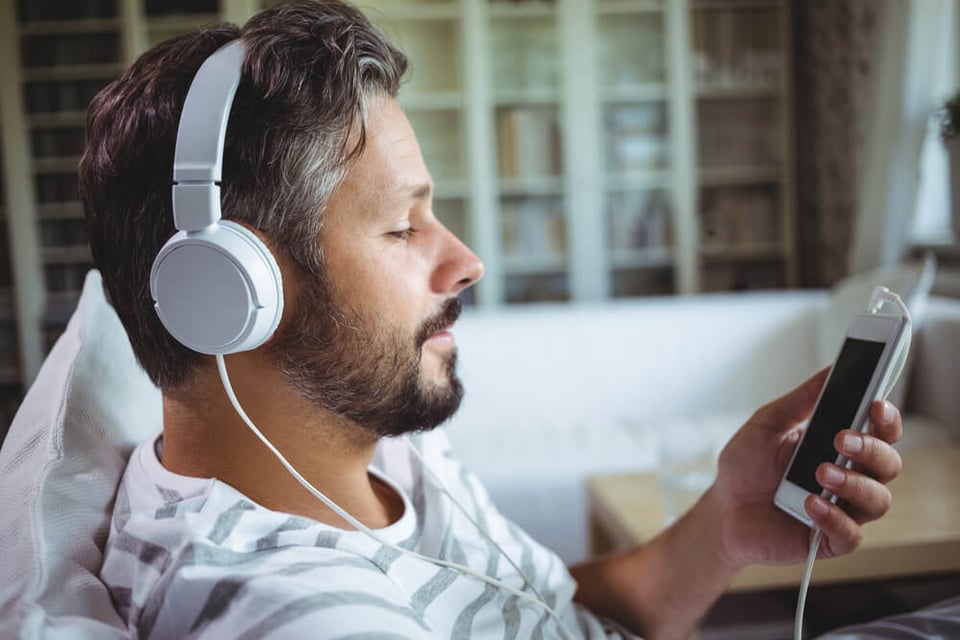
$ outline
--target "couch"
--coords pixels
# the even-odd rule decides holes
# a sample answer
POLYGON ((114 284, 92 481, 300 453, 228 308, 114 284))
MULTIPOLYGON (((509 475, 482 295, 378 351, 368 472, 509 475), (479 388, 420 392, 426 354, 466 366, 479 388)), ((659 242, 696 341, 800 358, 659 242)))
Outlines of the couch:
POLYGON ((907 368, 890 397, 905 413, 905 433, 900 447, 937 446, 960 438, 960 300, 927 296, 933 275, 931 264, 886 269, 844 282, 831 291, 719 294, 621 301, 591 306, 548 305, 466 313, 455 329, 466 396, 463 405, 448 427, 455 451, 484 482, 501 510, 570 563, 588 555, 588 508, 585 480, 591 474, 656 470, 665 441, 694 433, 710 442, 715 453, 756 408, 792 388, 832 361, 850 318, 864 307, 874 285, 883 283, 904 293, 914 317, 914 340, 907 368))

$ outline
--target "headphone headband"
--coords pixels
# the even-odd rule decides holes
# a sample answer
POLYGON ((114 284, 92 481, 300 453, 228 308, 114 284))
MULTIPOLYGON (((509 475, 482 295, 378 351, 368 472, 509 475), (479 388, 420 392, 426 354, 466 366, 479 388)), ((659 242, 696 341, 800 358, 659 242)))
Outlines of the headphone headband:
POLYGON ((217 50, 199 68, 189 88, 180 118, 175 150, 172 192, 174 223, 178 230, 160 250, 151 268, 150 289, 158 316, 171 335, 188 348, 207 354, 226 354, 257 348, 271 337, 281 319, 283 306, 282 274, 269 249, 253 231, 237 223, 221 219, 220 185, 226 130, 233 100, 241 77, 244 49, 241 40, 234 40, 217 50))
POLYGON ((197 231, 217 222, 221 217, 219 184, 221 180, 224 143, 231 106, 240 81, 244 49, 242 40, 233 40, 219 49, 202 63, 188 90, 179 124, 174 161, 173 184, 173 199, 174 221, 176 228, 185 231, 197 231))

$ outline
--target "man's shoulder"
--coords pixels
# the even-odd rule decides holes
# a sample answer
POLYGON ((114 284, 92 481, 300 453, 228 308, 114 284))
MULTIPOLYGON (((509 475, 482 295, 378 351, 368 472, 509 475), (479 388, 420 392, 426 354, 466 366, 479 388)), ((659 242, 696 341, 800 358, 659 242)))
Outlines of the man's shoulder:
POLYGON ((417 637, 423 621, 412 610, 408 599, 376 563, 375 555, 354 542, 354 532, 343 532, 307 519, 274 512, 254 504, 224 485, 217 485, 201 501, 192 499, 167 503, 169 513, 158 510, 130 514, 124 525, 111 531, 101 577, 109 586, 119 611, 139 635, 233 637, 245 632, 248 637, 260 637, 283 625, 289 637, 310 636, 311 624, 347 635, 354 633, 380 633, 399 625, 409 637, 417 637), (354 619, 361 602, 374 618, 361 624, 354 619))
POLYGON ((134 452, 117 494, 102 574, 108 583, 119 584, 141 574, 145 581, 158 583, 124 585, 139 591, 155 588, 164 580, 181 580, 179 573, 201 583, 266 572, 296 564, 305 570, 316 571, 367 567, 372 565, 356 553, 342 547, 343 532, 310 519, 266 509, 228 485, 217 480, 186 478, 163 470, 152 454, 152 444, 146 442, 134 452))
POLYGON ((151 587, 143 591, 140 602, 129 602, 129 623, 143 635, 158 633, 160 637, 176 637, 189 631, 191 637, 262 637, 282 627, 286 637, 308 637, 319 628, 340 635, 383 633, 397 628, 406 629, 399 637, 416 637, 426 630, 422 618, 414 612, 407 598, 385 574, 368 558, 333 547, 284 546, 240 551, 202 540, 196 540, 173 553, 169 564, 151 587))

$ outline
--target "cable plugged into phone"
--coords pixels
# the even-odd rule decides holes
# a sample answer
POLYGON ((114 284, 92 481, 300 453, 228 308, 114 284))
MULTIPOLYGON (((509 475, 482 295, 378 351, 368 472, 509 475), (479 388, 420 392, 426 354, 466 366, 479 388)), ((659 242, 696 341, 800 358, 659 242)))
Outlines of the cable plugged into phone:
MULTIPOLYGON (((895 353, 891 359, 892 364, 882 381, 878 398, 885 399, 896 384, 905 366, 911 342, 911 316, 908 308, 899 295, 885 287, 879 286, 874 289, 869 300, 866 311, 870 315, 880 315, 885 305, 893 305, 900 316, 903 324, 902 334, 903 338, 897 343, 895 353)), ((823 533, 819 527, 814 527, 805 568, 799 591, 795 621, 794 636, 795 640, 802 640, 803 634, 802 626, 807 593, 809 589, 813 567, 819 551, 823 533)), ((838 463, 849 467, 850 461, 842 456, 838 463)), ((829 494, 823 496, 830 498, 829 494)))
POLYGON ((898 307, 902 315, 909 317, 909 310, 898 295, 882 285, 874 288, 867 306, 867 312, 871 314, 875 314, 879 313, 885 303, 891 303, 898 307))

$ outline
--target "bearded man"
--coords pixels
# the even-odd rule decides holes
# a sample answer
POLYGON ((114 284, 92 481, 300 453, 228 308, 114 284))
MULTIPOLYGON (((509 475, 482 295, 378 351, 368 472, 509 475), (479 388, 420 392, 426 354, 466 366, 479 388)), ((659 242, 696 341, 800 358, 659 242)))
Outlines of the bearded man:
MULTIPOLYGON (((799 562, 806 556, 810 530, 773 508, 773 492, 825 377, 823 373, 757 412, 723 452, 718 481, 692 510, 648 545, 570 568, 498 513, 480 483, 452 455, 440 425, 456 411, 462 395, 452 329, 460 309, 458 295, 483 275, 480 259, 442 225, 432 210, 433 185, 411 126, 395 99, 407 61, 358 10, 337 0, 282 4, 257 15, 242 28, 223 24, 165 42, 148 51, 92 102, 80 179, 94 259, 140 363, 163 394, 163 432, 135 449, 120 487, 101 575, 131 633, 142 638, 376 637, 383 638, 685 637, 741 567, 750 562, 799 562), (282 286, 282 318, 263 344, 223 356, 196 352, 175 339, 154 306, 150 283, 154 260, 174 231, 171 189, 178 126, 189 87, 202 64, 231 43, 240 42, 243 54, 223 147, 222 209, 224 217, 256 237, 272 253, 282 286)), ((824 533, 823 555, 846 553, 857 545, 861 523, 884 515, 891 497, 884 484, 899 473, 900 458, 890 445, 902 431, 897 409, 877 402, 871 433, 840 438, 857 471, 826 465, 820 479, 850 506, 849 513, 815 496, 807 503, 809 514, 824 533)))

